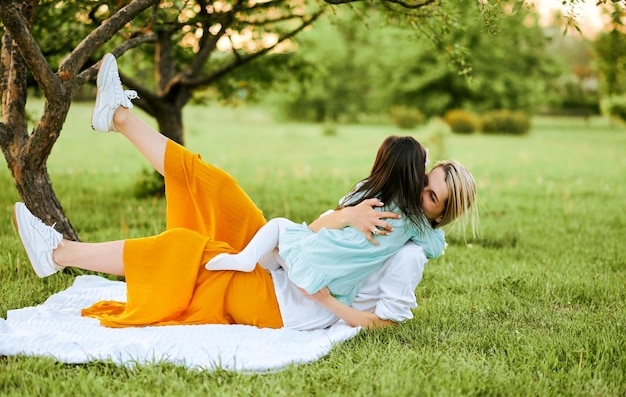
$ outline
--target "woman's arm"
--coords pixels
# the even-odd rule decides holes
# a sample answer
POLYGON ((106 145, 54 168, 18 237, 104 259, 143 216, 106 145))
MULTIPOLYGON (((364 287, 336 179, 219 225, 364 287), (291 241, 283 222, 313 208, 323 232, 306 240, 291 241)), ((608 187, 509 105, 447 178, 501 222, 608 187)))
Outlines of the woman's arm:
POLYGON ((309 229, 317 233, 321 228, 334 229, 340 229, 347 226, 350 226, 362 232, 371 243, 375 245, 379 245, 377 241, 373 238, 372 232, 377 229, 377 235, 387 235, 394 229, 383 219, 388 218, 398 219, 401 215, 391 212, 382 212, 374 210, 374 207, 380 207, 385 205, 375 198, 364 200, 364 201, 355 206, 349 206, 320 217, 314 221, 309 225, 309 229))
POLYGON ((361 326, 372 329, 397 324, 393 321, 380 319, 375 313, 357 310, 351 307, 346 305, 333 297, 326 286, 314 294, 309 294, 303 289, 299 288, 302 294, 314 300, 341 318, 349 325, 353 327, 361 326))

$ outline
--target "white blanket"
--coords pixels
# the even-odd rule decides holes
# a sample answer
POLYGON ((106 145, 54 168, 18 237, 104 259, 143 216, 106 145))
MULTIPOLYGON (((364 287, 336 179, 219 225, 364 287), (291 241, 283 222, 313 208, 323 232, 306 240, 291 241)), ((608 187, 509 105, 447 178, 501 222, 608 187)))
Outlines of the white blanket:
POLYGON ((281 369, 287 365, 312 362, 326 355, 334 345, 355 336, 359 330, 340 322, 327 329, 310 331, 298 331, 283 329, 260 329, 252 326, 234 325, 181 325, 115 329, 101 326, 98 320, 80 316, 80 310, 100 300, 126 301, 126 291, 124 282, 107 280, 101 277, 88 275, 78 277, 70 288, 53 295, 41 305, 8 311, 6 320, 0 318, 0 355, 22 355, 51 356, 64 363, 84 363, 97 360, 111 360, 119 365, 145 364, 163 362, 173 363, 196 369, 213 369, 217 368, 246 372, 261 372, 281 369))

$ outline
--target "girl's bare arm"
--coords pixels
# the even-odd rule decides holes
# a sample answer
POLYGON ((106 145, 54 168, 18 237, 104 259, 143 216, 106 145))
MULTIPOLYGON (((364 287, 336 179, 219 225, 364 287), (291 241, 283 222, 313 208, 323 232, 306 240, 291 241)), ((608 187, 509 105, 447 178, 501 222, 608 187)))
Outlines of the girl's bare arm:
POLYGON ((335 314, 345 321, 349 325, 353 327, 361 326, 372 329, 396 324, 395 322, 388 320, 384 320, 378 317, 375 313, 362 311, 350 307, 333 297, 326 286, 314 294, 308 294, 305 290, 301 289, 300 290, 303 294, 319 303, 327 309, 335 314))

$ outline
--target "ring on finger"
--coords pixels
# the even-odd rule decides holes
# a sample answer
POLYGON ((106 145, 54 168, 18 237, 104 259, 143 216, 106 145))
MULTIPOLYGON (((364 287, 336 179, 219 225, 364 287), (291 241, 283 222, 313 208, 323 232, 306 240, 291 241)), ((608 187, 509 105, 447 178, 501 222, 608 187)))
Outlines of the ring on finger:
POLYGON ((377 233, 378 235, 378 230, 379 229, 375 228, 372 230, 372 234, 376 235, 377 233))

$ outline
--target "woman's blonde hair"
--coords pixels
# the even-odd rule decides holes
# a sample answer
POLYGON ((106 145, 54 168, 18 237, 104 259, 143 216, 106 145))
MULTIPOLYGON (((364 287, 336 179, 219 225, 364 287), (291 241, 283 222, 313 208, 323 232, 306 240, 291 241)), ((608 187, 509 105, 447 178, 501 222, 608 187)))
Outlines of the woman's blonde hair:
POLYGON ((454 224, 461 232, 464 236, 469 225, 473 238, 478 235, 478 212, 476 203, 477 195, 476 183, 471 173, 460 163, 454 160, 444 160, 436 163, 433 168, 442 167, 445 173, 445 181, 447 185, 449 194, 443 214, 442 221, 436 226, 439 227, 454 224))

